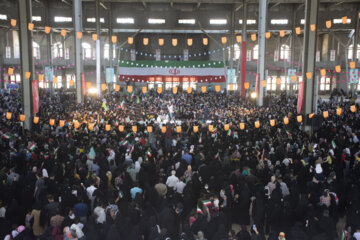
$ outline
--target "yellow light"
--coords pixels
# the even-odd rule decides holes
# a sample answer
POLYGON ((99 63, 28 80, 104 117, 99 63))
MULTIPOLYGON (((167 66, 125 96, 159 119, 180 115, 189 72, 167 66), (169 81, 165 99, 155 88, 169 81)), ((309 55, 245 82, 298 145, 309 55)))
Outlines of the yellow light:
POLYGON ((88 91, 89 94, 97 94, 98 93, 98 89, 96 88, 90 88, 88 91))
POLYGON ((252 92, 250 95, 250 96, 252 99, 256 99, 257 97, 257 93, 256 92, 252 92))

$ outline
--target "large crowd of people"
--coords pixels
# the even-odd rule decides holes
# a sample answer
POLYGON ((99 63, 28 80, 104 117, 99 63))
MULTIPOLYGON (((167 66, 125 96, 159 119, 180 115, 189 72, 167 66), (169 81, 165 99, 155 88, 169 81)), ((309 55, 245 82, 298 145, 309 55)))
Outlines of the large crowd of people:
POLYGON ((257 107, 251 100, 243 100, 235 92, 177 93, 166 92, 159 94, 152 90, 146 93, 104 92, 102 98, 86 97, 83 104, 77 104, 74 95, 61 91, 52 94, 48 91, 40 91, 39 122, 29 131, 24 128, 18 116, 23 112, 20 93, 0 89, 0 134, 0 239, 44 239, 163 240, 167 239, 212 240, 276 240, 311 240, 360 239, 360 116, 359 111, 350 112, 351 103, 333 98, 318 103, 318 114, 311 119, 304 116, 303 122, 297 122, 296 98, 283 95, 267 97, 263 107, 257 107), (303 131, 305 122, 311 122, 313 129, 311 133, 303 131), (329 118, 323 119, 321 111, 329 110, 329 118), (336 114, 336 107, 342 107, 341 115, 336 114), (287 125, 282 121, 286 115, 290 121, 287 125), (49 119, 55 119, 55 125, 49 125, 49 119), (271 118, 277 121, 275 126, 270 125, 271 118), (12 112, 11 119, 7 119, 6 112, 12 112), (255 127, 254 121, 259 121, 261 127, 255 127), (59 124, 60 120, 66 121, 62 128, 59 124), (244 129, 239 128, 240 123, 244 123, 244 129), (125 126, 121 132, 118 126, 125 126))

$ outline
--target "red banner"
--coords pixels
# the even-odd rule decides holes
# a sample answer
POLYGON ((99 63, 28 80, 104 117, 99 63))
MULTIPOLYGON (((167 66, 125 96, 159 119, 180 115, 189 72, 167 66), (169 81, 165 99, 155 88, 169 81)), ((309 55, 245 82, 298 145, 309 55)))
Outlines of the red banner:
POLYGON ((256 74, 256 80, 255 84, 256 96, 259 96, 259 74, 256 74))
POLYGON ((86 90, 85 75, 84 73, 81 73, 81 80, 82 90, 82 94, 83 96, 86 95, 87 90, 86 90))
POLYGON ((37 80, 33 80, 32 83, 32 90, 33 106, 33 110, 34 114, 38 113, 39 111, 39 99, 38 84, 37 80))
POLYGON ((303 105, 304 91, 304 82, 299 82, 298 93, 297 109, 297 113, 300 114, 302 110, 303 105))

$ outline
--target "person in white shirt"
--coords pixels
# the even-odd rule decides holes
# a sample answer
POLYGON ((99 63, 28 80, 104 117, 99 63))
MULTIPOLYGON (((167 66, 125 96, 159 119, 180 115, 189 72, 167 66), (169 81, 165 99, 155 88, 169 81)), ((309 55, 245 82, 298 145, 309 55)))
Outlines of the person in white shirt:
POLYGON ((175 176, 176 172, 177 171, 173 170, 171 172, 171 176, 168 177, 166 183, 166 184, 168 187, 173 189, 175 187, 176 183, 180 182, 179 181, 178 177, 175 176))
POLYGON ((182 195, 183 193, 183 191, 186 185, 183 181, 183 179, 179 179, 181 180, 177 182, 174 187, 174 191, 175 191, 180 194, 182 195))
POLYGON ((91 202, 91 209, 95 208, 94 207, 95 196, 93 196, 94 191, 97 189, 94 185, 96 184, 94 183, 93 183, 87 188, 86 189, 87 195, 89 199, 91 202))
POLYGON ((360 228, 357 228, 356 232, 353 234, 353 236, 356 240, 360 240, 360 228))

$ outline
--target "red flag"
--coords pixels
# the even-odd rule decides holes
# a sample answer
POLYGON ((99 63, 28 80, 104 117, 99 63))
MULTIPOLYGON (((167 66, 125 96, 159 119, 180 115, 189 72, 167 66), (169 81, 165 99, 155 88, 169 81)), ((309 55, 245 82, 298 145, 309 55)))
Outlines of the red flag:
POLYGON ((259 94, 259 74, 256 74, 256 80, 255 84, 256 96, 260 95, 259 94))
POLYGON ((33 80, 32 83, 32 89, 33 105, 33 110, 34 114, 38 113, 39 111, 39 97, 38 88, 38 84, 37 80, 33 80))
POLYGON ((86 87, 85 78, 85 74, 83 73, 81 73, 81 77, 82 83, 81 82, 82 86, 82 94, 83 96, 86 95, 86 87))
POLYGON ((302 110, 303 105, 304 91, 304 82, 299 82, 298 94, 297 109, 297 113, 300 114, 302 110))

